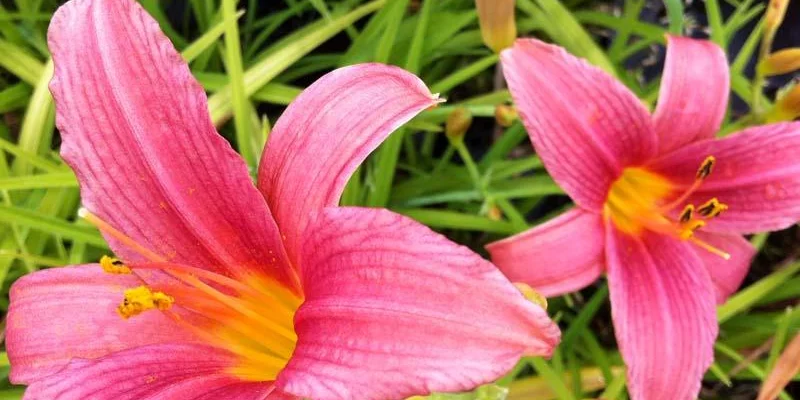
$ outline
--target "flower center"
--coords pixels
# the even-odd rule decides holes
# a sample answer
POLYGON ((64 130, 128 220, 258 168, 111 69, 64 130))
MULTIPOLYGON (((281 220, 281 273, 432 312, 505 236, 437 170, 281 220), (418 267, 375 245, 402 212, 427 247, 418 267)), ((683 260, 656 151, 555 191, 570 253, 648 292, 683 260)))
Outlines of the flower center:
POLYGON ((699 188, 712 171, 715 161, 714 157, 708 156, 698 168, 694 182, 690 187, 675 198, 675 185, 663 176, 641 167, 629 167, 624 169, 621 175, 611 186, 604 207, 604 216, 620 230, 631 235, 638 235, 646 230, 669 235, 681 240, 687 241, 723 258, 728 259, 731 255, 695 237, 695 232, 705 226, 708 221, 716 217, 729 207, 714 197, 700 205, 686 204, 686 200, 699 188), (681 206, 683 210, 678 214, 673 213, 681 206))
POLYGON ((122 318, 128 319, 150 310, 159 310, 208 344, 229 351, 238 361, 227 370, 240 380, 261 382, 275 380, 279 372, 286 366, 296 346, 297 338, 294 328, 294 315, 304 299, 270 277, 255 274, 242 277, 232 277, 208 270, 174 263, 148 249, 86 210, 81 210, 79 215, 103 231, 146 258, 150 262, 127 264, 110 257, 103 257, 100 262, 104 271, 114 274, 130 274, 136 271, 159 271, 165 274, 149 283, 142 280, 142 286, 126 289, 117 311, 122 318))

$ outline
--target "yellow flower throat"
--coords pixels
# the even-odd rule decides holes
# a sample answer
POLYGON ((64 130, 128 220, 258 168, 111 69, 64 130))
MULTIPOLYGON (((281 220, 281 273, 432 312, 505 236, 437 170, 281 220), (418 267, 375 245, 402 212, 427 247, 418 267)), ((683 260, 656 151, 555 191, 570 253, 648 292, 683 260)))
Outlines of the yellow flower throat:
POLYGON ((113 274, 130 274, 138 270, 159 270, 171 277, 170 283, 151 286, 142 281, 142 285, 124 290, 116 313, 126 320, 152 310, 158 310, 189 331, 206 344, 228 351, 235 356, 236 362, 228 368, 227 372, 241 380, 258 382, 273 381, 288 362, 296 346, 297 338, 294 328, 294 315, 304 299, 273 279, 266 276, 252 275, 234 278, 205 269, 176 264, 144 247, 96 216, 82 209, 80 216, 152 262, 128 265, 115 258, 103 257, 99 262, 105 272, 113 274))
POLYGON ((691 194, 695 192, 712 172, 715 161, 714 156, 708 156, 698 168, 693 184, 681 194, 674 198, 675 186, 667 178, 640 167, 629 167, 624 169, 620 177, 611 185, 604 207, 604 216, 620 230, 631 235, 638 235, 646 230, 669 235, 681 240, 688 241, 710 252, 726 259, 730 258, 729 254, 695 237, 695 231, 705 226, 707 222, 727 210, 728 206, 713 197, 699 206, 692 204, 684 204, 691 194), (673 212, 683 205, 682 211, 676 216, 673 212))

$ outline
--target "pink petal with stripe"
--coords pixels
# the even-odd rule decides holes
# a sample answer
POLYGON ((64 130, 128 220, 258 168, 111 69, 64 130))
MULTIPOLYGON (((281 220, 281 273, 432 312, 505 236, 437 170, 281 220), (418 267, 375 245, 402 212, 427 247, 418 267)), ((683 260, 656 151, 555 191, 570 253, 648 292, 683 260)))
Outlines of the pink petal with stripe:
POLYGON ((659 136, 659 151, 664 153, 695 141, 712 138, 719 129, 725 115, 730 89, 729 69, 725 53, 719 46, 710 41, 668 35, 667 53, 657 107, 653 119, 656 131, 659 136))
POLYGON ((701 260, 689 244, 667 236, 646 232, 640 238, 620 232, 609 223, 606 249, 608 274, 613 323, 620 350, 627 366, 628 386, 632 398, 652 400, 694 400, 698 396, 702 377, 713 360, 713 345, 718 332, 714 291, 711 279, 701 260))
POLYGON ((712 155, 717 159, 712 173, 687 201, 699 205, 714 197, 728 205, 728 209, 718 217, 708 222, 705 229, 711 231, 745 234, 786 228, 800 220, 800 165, 797 161, 797 156, 800 152, 800 123, 781 123, 750 128, 723 139, 700 141, 677 150, 651 163, 648 168, 665 176, 681 188, 689 187, 694 181, 696 170, 706 156, 712 155))
POLYGON ((584 211, 576 207, 560 216, 517 235, 492 243, 486 246, 495 264, 512 282, 525 282, 544 296, 551 297, 582 289, 598 279, 604 269, 604 238, 605 230, 601 217, 596 214, 584 211))
MULTIPOLYGON (((61 154, 78 176, 84 206, 143 246, 172 261, 241 276, 253 269, 270 274, 288 286, 296 286, 296 276, 286 260, 277 227, 266 204, 253 184, 243 160, 215 130, 208 115, 206 96, 173 46, 160 30, 157 22, 132 0, 74 0, 59 8, 53 18, 47 36, 54 60, 55 74, 50 86, 55 98, 58 126, 63 139, 61 154)), ((128 262, 142 261, 143 257, 112 237, 106 236, 115 252, 128 262)))
POLYGON ((166 316, 158 312, 147 313, 129 320, 123 320, 115 310, 122 300, 124 290, 141 285, 141 281, 133 275, 112 275, 105 273, 96 264, 45 270, 22 277, 11 288, 6 330, 6 346, 11 366, 10 380, 15 383, 25 384, 58 371, 75 358, 87 359, 101 357, 119 351, 146 345, 170 342, 187 342, 196 340, 190 333, 182 329, 166 316))
POLYGON ((746 276, 752 261, 757 252, 750 242, 740 235, 697 231, 696 237, 714 247, 730 254, 730 259, 726 260, 714 254, 699 248, 695 248, 696 253, 702 261, 709 273, 714 286, 717 304, 722 304, 740 287, 746 276))
POLYGON ((214 348, 196 344, 159 344, 128 349, 94 360, 76 359, 60 372, 37 381, 28 387, 25 394, 25 400, 89 399, 98 400, 154 400, 159 399, 182 400, 208 400, 215 399, 238 400, 263 400, 273 389, 273 382, 250 383, 239 381, 225 372, 233 361, 229 355, 214 348))
POLYGON ((303 279, 307 295, 295 318, 298 343, 292 358, 277 380, 278 388, 297 396, 321 400, 347 398, 370 399, 402 398, 438 391, 463 391, 496 379, 513 367, 522 354, 548 356, 559 339, 559 331, 543 309, 527 300, 494 266, 466 248, 456 245, 421 224, 386 210, 359 208, 327 208, 310 226, 304 248, 303 279))
POLYGON ((518 39, 512 48, 502 51, 501 58, 507 83, 535 149, 553 177, 579 206, 591 211, 600 212, 609 187, 625 166, 641 163, 656 153, 657 139, 647 110, 637 97, 614 78, 583 60, 570 55, 562 48, 532 39, 518 39))
POLYGON ((439 102, 418 77, 397 67, 379 64, 361 64, 338 69, 325 75, 306 89, 286 110, 275 125, 260 164, 259 187, 272 208, 286 242, 288 252, 295 261, 300 251, 301 236, 312 214, 325 207, 337 205, 345 185, 359 164, 392 132, 423 110, 439 102))

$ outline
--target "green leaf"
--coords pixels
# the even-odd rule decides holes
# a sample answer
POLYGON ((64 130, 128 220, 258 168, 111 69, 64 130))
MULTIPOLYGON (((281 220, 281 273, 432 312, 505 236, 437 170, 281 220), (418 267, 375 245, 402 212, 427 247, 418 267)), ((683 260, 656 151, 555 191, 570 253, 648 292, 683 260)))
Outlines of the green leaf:
POLYGON ((252 147, 253 142, 248 121, 249 115, 249 104, 248 95, 245 91, 244 70, 242 63, 241 47, 240 43, 235 0, 222 0, 222 12, 225 29, 225 65, 228 73, 237 146, 240 153, 251 170, 255 169, 260 155, 260 148, 258 151, 252 147))
POLYGON ((21 108, 25 107, 31 95, 32 91, 31 87, 25 83, 21 82, 10 86, 0 92, 0 113, 4 113, 21 108))
MULTIPOLYGON (((205 51, 213 46, 226 30, 227 26, 225 21, 223 21, 218 23, 208 30, 200 37, 183 49, 181 53, 184 60, 188 63, 190 63, 205 51)), ((234 15, 238 20, 245 12, 241 10, 234 15)))
MULTIPOLYGON (((385 4, 385 0, 374 0, 330 22, 322 21, 312 24, 306 29, 301 30, 302 35, 291 38, 291 41, 282 41, 266 52, 270 55, 255 64, 244 73, 244 91, 246 95, 250 96, 299 59, 359 19, 375 11, 385 4)), ((232 96, 230 84, 210 97, 208 103, 211 117, 215 124, 219 125, 225 121, 231 116, 232 108, 232 96)))
POLYGON ((78 187, 78 183, 74 174, 69 170, 64 172, 57 172, 46 174, 27 175, 7 177, 0 177, 0 190, 22 190, 71 187, 74 188, 78 187))
POLYGON ((726 49, 726 44, 725 31, 722 20, 722 15, 720 10, 718 0, 705 0, 705 6, 710 32, 711 40, 724 49, 726 49))
POLYGON ((602 49, 596 44, 588 33, 578 22, 569 10, 559 0, 517 0, 517 6, 531 18, 539 21, 539 25, 548 35, 554 41, 576 56, 585 58, 594 64, 612 75, 616 76, 616 71, 611 61, 602 49))
POLYGON ((14 223, 18 225, 27 227, 51 234, 58 235, 69 239, 82 241, 103 248, 108 248, 105 241, 94 228, 80 227, 59 218, 44 215, 28 210, 16 207, 0 206, 0 221, 7 223, 14 223))
POLYGON ((0 53, 3 57, 0 57, 0 67, 4 68, 12 74, 16 76, 23 81, 34 86, 37 84, 45 69, 43 64, 37 59, 22 48, 10 42, 0 39, 0 53))
POLYGON ((669 21, 669 32, 677 35, 681 35, 683 31, 683 22, 684 18, 683 13, 684 12, 682 0, 663 0, 666 8, 669 21))
MULTIPOLYGON (((55 112, 52 95, 49 90, 49 83, 53 73, 53 62, 49 59, 37 82, 26 111, 19 134, 18 146, 23 150, 30 153, 38 154, 44 151, 49 151, 54 129, 55 112)), ((30 173, 34 167, 21 159, 14 163, 13 169, 16 174, 30 173)))
POLYGON ((485 217, 451 211, 426 209, 412 209, 401 208, 392 210, 407 216, 429 226, 437 228, 450 228, 464 230, 472 230, 490 233, 511 234, 518 232, 512 224, 506 221, 496 221, 485 217))
POLYGON ((756 303, 760 299, 779 287, 800 271, 800 262, 794 262, 774 272, 735 294, 731 297, 722 305, 718 307, 717 314, 719 323, 723 323, 734 315, 746 310, 756 303))

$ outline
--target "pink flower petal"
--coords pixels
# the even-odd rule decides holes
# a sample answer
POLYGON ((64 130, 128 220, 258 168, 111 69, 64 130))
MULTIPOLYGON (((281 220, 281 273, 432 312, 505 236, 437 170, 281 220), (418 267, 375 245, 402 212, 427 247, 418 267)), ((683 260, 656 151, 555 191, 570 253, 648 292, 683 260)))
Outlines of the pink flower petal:
POLYGON ((380 64, 363 64, 338 69, 324 76, 306 89, 286 110, 275 125, 260 164, 259 187, 273 210, 287 244, 287 250, 294 261, 300 250, 300 237, 311 214, 327 206, 337 205, 345 184, 359 164, 392 132, 420 112, 438 102, 419 78, 399 68, 380 64))
MULTIPOLYGON (((50 86, 57 105, 57 123, 63 138, 62 155, 75 171, 81 184, 82 200, 88 209, 150 250, 177 262, 241 275, 251 268, 258 268, 291 286, 295 277, 285 260, 277 227, 263 199, 252 183, 245 164, 225 140, 217 134, 209 118, 205 94, 167 38, 160 31, 158 25, 134 0, 73 0, 58 10, 51 23, 48 37, 55 64, 55 76, 50 86)), ((141 256, 107 235, 114 251, 129 262, 142 260, 141 256)))
POLYGON ((597 280, 604 268, 604 226, 600 216, 576 207, 554 219, 522 233, 490 244, 486 246, 495 264, 512 282, 524 282, 545 296, 551 297, 578 290, 597 280))
POLYGON ((141 285, 141 281, 132 275, 112 275, 105 273, 96 265, 89 265, 45 270, 22 277, 11 287, 6 332, 6 345, 11 365, 10 379, 16 383, 27 383, 60 370, 73 358, 96 358, 121 350, 150 344, 177 341, 189 341, 193 339, 192 335, 176 326, 172 320, 158 312, 146 313, 132 319, 124 320, 117 314, 116 308, 123 300, 123 290, 141 285))
POLYGON ((77 359, 60 372, 37 381, 27 388, 26 399, 74 399, 119 400, 159 399, 182 400, 216 399, 247 400, 263 399, 272 390, 273 382, 245 383, 229 375, 225 371, 234 361, 229 354, 211 347, 194 344, 160 344, 124 350, 96 360, 77 359))
POLYGON ((706 140, 689 145, 654 161, 649 168, 664 175, 677 184, 686 187, 692 184, 697 169, 705 157, 712 155, 716 157, 716 164, 712 173, 688 201, 698 206, 713 197, 729 206, 728 210, 707 224, 705 229, 721 232, 751 233, 785 228, 800 220, 800 163, 796 157, 800 152, 800 123, 782 123, 751 128, 721 140, 706 140))
POLYGON ((739 235, 731 234, 714 233, 699 231, 694 235, 699 239, 730 254, 731 258, 727 260, 697 247, 696 252, 709 272, 714 286, 717 304, 721 304, 740 287, 747 274, 753 258, 757 252, 748 240, 739 235))
POLYGON ((714 294, 710 277, 701 261, 687 243, 665 236, 646 232, 639 238, 622 233, 609 224, 607 240, 607 268, 613 321, 620 350, 628 368, 628 387, 633 399, 662 400, 691 400, 697 398, 702 377, 713 360, 713 345, 718 331, 714 294))
POLYGON ((310 226, 303 254, 304 259, 303 280, 307 298, 295 316, 298 344, 292 358, 277 380, 277 387, 298 396, 320 400, 346 398, 371 399, 401 398, 433 391, 462 391, 495 379, 510 369, 523 354, 549 355, 559 339, 559 331, 543 309, 526 300, 495 267, 466 248, 456 245, 420 224, 387 210, 358 208, 327 208, 310 226))
POLYGON ((512 48, 502 52, 503 70, 511 92, 535 148, 550 173, 579 206, 599 212, 606 197, 609 186, 625 166, 642 162, 656 153, 657 141, 648 112, 636 96, 615 79, 599 69, 567 53, 564 49, 532 39, 518 39, 512 48))
POLYGON ((711 41, 693 39, 676 36, 668 36, 667 53, 657 107, 653 119, 656 131, 659 136, 659 151, 663 153, 698 140, 712 138, 719 129, 726 111, 730 87, 729 69, 724 51, 711 41))

